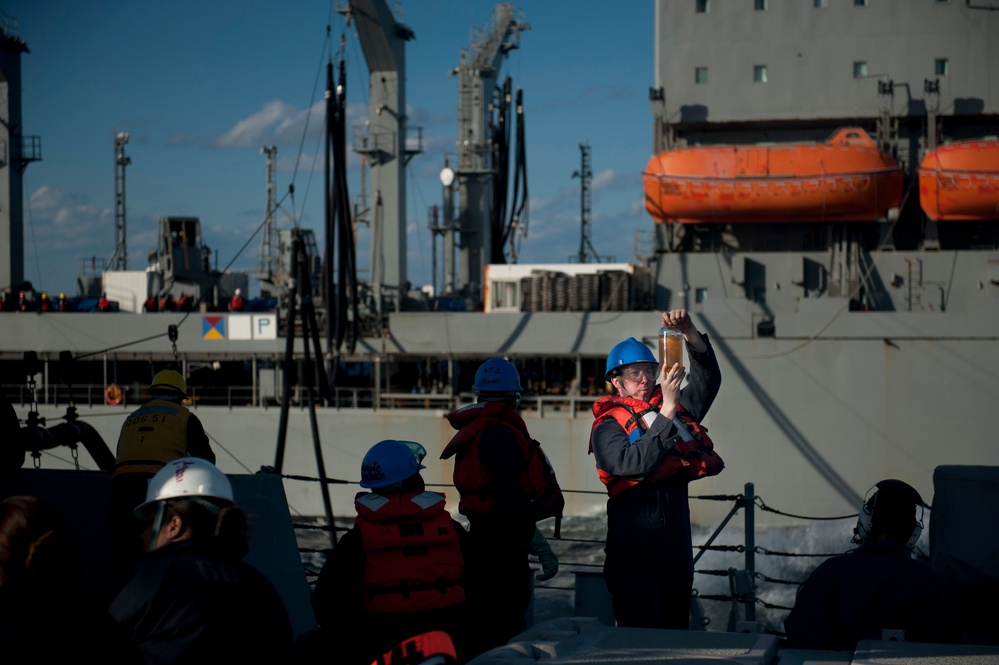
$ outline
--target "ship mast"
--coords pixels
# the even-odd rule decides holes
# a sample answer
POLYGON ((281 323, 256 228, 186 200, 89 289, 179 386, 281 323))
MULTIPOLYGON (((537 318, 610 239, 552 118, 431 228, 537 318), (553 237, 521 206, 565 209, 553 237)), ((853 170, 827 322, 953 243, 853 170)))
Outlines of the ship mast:
POLYGON ((261 252, 258 263, 258 278, 262 281, 271 281, 275 272, 274 266, 277 231, 275 217, 275 175, 277 146, 261 146, 261 152, 266 158, 266 193, 265 226, 263 235, 261 252))
POLYGON ((41 140, 39 136, 22 134, 23 122, 21 104, 21 54, 30 52, 25 41, 19 37, 17 20, 4 15, 0 31, 0 77, 4 94, 0 98, 0 142, 6 149, 0 155, 0 288, 20 288, 24 280, 23 175, 29 163, 41 159, 41 140))
POLYGON ((573 173, 572 178, 581 178, 581 196, 580 207, 581 235, 580 246, 577 258, 578 263, 589 263, 591 257, 599 264, 600 259, 592 245, 590 237, 591 199, 591 187, 592 171, 590 161, 590 148, 588 144, 580 143, 579 147, 581 151, 581 169, 573 173))
POLYGON ((119 132, 114 139, 115 181, 115 248, 108 266, 108 270, 128 270, 128 263, 126 241, 125 172, 125 168, 131 163, 131 159, 125 155, 125 146, 129 140, 129 133, 119 132))

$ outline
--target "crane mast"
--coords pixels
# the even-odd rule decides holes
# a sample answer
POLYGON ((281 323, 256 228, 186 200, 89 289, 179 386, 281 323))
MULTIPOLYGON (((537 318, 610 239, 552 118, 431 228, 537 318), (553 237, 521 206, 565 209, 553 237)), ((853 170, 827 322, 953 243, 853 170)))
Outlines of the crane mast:
POLYGON ((530 26, 516 16, 512 4, 499 3, 496 8, 492 23, 479 31, 470 48, 462 51, 460 64, 452 74, 457 74, 459 86, 459 109, 456 182, 459 198, 457 226, 459 231, 459 275, 466 299, 476 308, 481 305, 483 297, 483 278, 485 267, 492 253, 490 228, 493 178, 496 172, 491 135, 493 96, 502 59, 508 52, 518 47, 520 33, 530 26))
POLYGON ((406 258, 406 186, 405 167, 411 157, 422 152, 422 134, 413 141, 407 141, 411 127, 407 125, 405 89, 405 43, 415 38, 413 31, 398 20, 385 0, 349 0, 347 11, 356 28, 369 71, 369 112, 366 132, 354 138, 354 150, 366 158, 370 171, 371 193, 371 286, 378 311, 400 309, 408 286, 406 258))

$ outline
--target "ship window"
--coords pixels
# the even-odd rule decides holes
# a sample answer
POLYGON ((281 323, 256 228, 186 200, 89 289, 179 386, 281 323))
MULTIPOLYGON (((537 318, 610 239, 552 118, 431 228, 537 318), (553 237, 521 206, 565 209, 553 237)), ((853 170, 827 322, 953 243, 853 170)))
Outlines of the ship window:
POLYGON ((749 298, 755 303, 761 305, 766 305, 766 289, 762 287, 754 287, 748 288, 749 294, 749 298))
POLYGON ((937 58, 935 61, 935 74, 938 76, 949 76, 949 60, 946 58, 937 58))
POLYGON ((863 6, 865 7, 869 5, 869 0, 854 0, 853 4, 855 5, 853 6, 863 6))
POLYGON ((855 61, 853 64, 853 78, 862 78, 868 75, 868 69, 866 61, 855 61))
POLYGON ((695 289, 695 303, 702 303, 706 301, 708 297, 708 288, 700 287, 695 289))
POLYGON ((764 83, 768 81, 767 74, 767 65, 755 65, 753 72, 753 78, 754 82, 760 82, 764 83))
POLYGON ((709 10, 709 0, 696 0, 696 13, 707 13, 709 10))
POLYGON ((495 311, 519 311, 520 307, 519 302, 519 284, 515 282, 506 282, 496 281, 492 282, 490 290, 492 295, 492 309, 495 311))
POLYGON ((768 0, 754 0, 754 11, 768 11, 768 0))
POLYGON ((814 0, 814 7, 821 9, 828 9, 828 0, 814 0))
POLYGON ((708 81, 708 67, 695 67, 695 84, 706 84, 708 81))

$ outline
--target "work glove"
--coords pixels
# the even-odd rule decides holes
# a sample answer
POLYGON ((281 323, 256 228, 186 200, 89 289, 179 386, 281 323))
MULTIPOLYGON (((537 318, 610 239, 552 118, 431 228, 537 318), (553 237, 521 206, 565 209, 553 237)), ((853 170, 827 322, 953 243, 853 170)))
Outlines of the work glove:
POLYGON ((552 550, 545 536, 537 528, 530 545, 529 552, 537 557, 542 566, 542 573, 534 578, 539 581, 549 580, 557 574, 559 565, 558 559, 552 550))

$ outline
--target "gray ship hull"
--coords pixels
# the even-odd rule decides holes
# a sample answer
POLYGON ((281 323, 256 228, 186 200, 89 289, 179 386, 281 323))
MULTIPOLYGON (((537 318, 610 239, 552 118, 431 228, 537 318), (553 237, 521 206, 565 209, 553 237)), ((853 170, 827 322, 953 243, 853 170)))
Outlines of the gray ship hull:
MULTIPOLYGON (((723 377, 722 389, 705 422, 727 467, 721 475, 692 484, 691 495, 740 495, 748 482, 768 506, 796 515, 821 516, 854 513, 871 485, 886 477, 904 478, 932 502, 932 470, 939 465, 999 465, 999 450, 991 443, 999 423, 994 397, 999 393, 999 299, 990 272, 999 262, 999 251, 871 255, 886 282, 913 259, 922 264, 920 285, 900 284, 892 311, 851 311, 845 298, 804 298, 793 295, 794 274, 780 272, 780 265, 801 267, 802 256, 773 255, 767 266, 768 283, 781 285, 769 311, 732 292, 739 275, 716 254, 676 255, 660 262, 659 284, 703 284, 714 296, 700 303, 686 303, 683 291, 665 294, 670 307, 689 306, 700 329, 708 333, 719 356, 723 377), (759 322, 771 320, 774 335, 760 336, 759 322)), ((660 323, 657 312, 548 312, 505 314, 397 313, 390 317, 391 336, 363 344, 356 356, 386 367, 405 359, 483 358, 499 354, 517 358, 572 358, 593 364, 617 341, 632 334, 652 341, 660 323)), ((452 463, 432 461, 453 433, 443 415, 462 400, 442 395, 376 396, 376 408, 316 408, 316 422, 327 476, 354 482, 365 449, 384 438, 414 439, 430 449, 427 483, 449 485, 452 463)), ((0 349, 8 358, 32 348, 51 365, 62 349, 85 355, 160 332, 183 315, 4 315, 0 349)), ((601 512, 606 500, 587 449, 592 396, 549 395, 526 399, 524 415, 530 430, 543 444, 567 493, 569 514, 601 512)), ((256 406, 194 407, 212 438, 223 471, 237 473, 275 464, 281 409, 254 396, 245 402, 256 406)), ((189 363, 213 358, 275 360, 283 357, 285 340, 209 340, 200 335, 202 314, 191 314, 180 328, 179 355, 189 363)), ((308 408, 290 408, 283 473, 318 476, 308 408)), ((113 450, 127 406, 80 406, 80 415, 97 428, 113 450)), ((323 499, 316 482, 284 481, 293 514, 322 516, 323 499)), ((173 357, 166 336, 95 357, 173 357)), ((732 506, 724 502, 694 501, 691 508, 695 524, 716 525, 732 506)), ((356 484, 331 485, 335 515, 350 515, 356 484)), ((45 403, 46 391, 38 393, 39 412, 54 424, 64 407, 45 403)), ((764 512, 757 517, 760 525, 794 525, 795 518, 764 512)), ((66 450, 43 453, 42 467, 65 468, 66 450)), ((19 417, 25 418, 28 405, 17 405, 19 417)))

